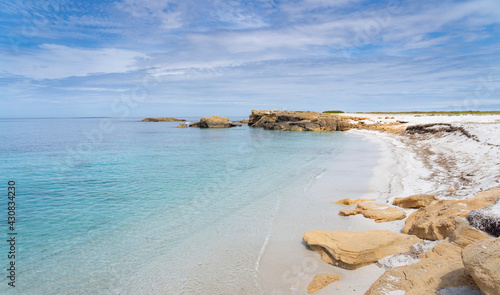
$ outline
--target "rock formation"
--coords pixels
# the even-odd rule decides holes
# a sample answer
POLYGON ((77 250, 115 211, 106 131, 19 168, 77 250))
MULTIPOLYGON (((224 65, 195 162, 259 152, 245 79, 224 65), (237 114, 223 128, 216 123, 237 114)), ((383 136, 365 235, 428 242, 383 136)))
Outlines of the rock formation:
POLYGON ((435 247, 419 256, 422 259, 416 263, 404 266, 396 267, 388 270, 372 285, 365 295, 375 295, 395 293, 398 291, 407 295, 436 294, 438 289, 450 288, 464 286, 471 290, 479 290, 476 284, 465 268, 461 258, 462 249, 466 246, 476 241, 491 237, 487 234, 479 231, 469 226, 466 220, 462 219, 457 221, 457 226, 455 231, 452 236, 443 241, 438 243, 435 247))
POLYGON ((433 195, 419 194, 417 195, 413 195, 403 198, 395 198, 392 204, 403 208, 418 208, 425 207, 429 205, 434 201, 438 199, 433 195))
POLYGON ((355 269, 373 263, 386 256, 393 254, 408 252, 410 247, 421 240, 415 236, 407 235, 386 230, 376 230, 360 232, 356 231, 322 231, 316 230, 304 234, 303 240, 312 250, 321 254, 321 257, 324 262, 347 269, 355 269))
POLYGON ((342 205, 346 205, 348 206, 356 204, 361 202, 365 202, 376 201, 376 199, 361 199, 361 198, 350 200, 349 198, 345 198, 333 203, 335 204, 342 205))
POLYGON ((179 128, 186 128, 187 126, 187 124, 180 124, 176 127, 179 128))
POLYGON ((496 295, 500 294, 500 238, 495 239, 484 239, 469 245, 462 251, 463 262, 469 273, 481 290, 483 295, 496 295))
POLYGON ((366 218, 373 219, 376 223, 385 222, 400 220, 406 218, 406 214, 404 210, 397 207, 390 206, 386 205, 382 205, 370 203, 358 203, 357 207, 353 210, 340 210, 339 215, 343 216, 347 216, 361 214, 366 218))
POLYGON ((140 121, 145 122, 182 122, 187 121, 183 119, 179 119, 168 117, 160 117, 158 118, 146 118, 140 121))
POLYGON ((339 279, 339 275, 337 274, 332 274, 320 273, 314 277, 310 283, 307 288, 308 292, 308 294, 311 294, 327 286, 333 282, 338 281, 339 279))
MULTIPOLYGON (((494 205, 480 209, 475 209, 470 211, 467 216, 467 219, 472 226, 479 229, 498 237, 500 236, 500 198, 494 205)), ((496 191, 500 192, 500 188, 490 190, 491 193, 496 191)))
POLYGON ((421 208, 417 211, 413 213, 408 217, 402 230, 403 233, 415 235, 422 239, 435 240, 443 239, 450 236, 455 229, 455 219, 458 217, 466 217, 470 210, 483 208, 492 204, 497 200, 500 195, 500 190, 495 189, 479 193, 475 198, 464 200, 440 200, 433 203, 426 207, 421 208))
POLYGON ((188 126, 190 127, 211 128, 227 128, 231 127, 242 126, 241 124, 231 122, 228 118, 224 117, 220 117, 217 115, 215 115, 211 117, 205 117, 201 118, 199 122, 193 123, 188 126))
POLYGON ((250 114, 248 125, 251 127, 261 127, 268 130, 295 131, 341 131, 350 129, 352 127, 349 123, 350 118, 343 117, 338 115, 317 113, 313 112, 300 112, 278 111, 261 111, 253 110, 251 116, 250 114))

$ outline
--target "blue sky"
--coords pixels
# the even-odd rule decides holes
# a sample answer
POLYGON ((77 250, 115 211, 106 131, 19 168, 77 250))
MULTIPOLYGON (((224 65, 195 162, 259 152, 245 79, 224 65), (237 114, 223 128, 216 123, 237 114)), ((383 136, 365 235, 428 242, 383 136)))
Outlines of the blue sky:
POLYGON ((0 2, 0 93, 0 117, 117 116, 155 116, 248 115, 252 109, 306 110, 319 111, 334 109, 350 111, 471 110, 500 110, 500 0, 440 1, 287 0, 226 1, 222 0, 123 0, 117 1, 15 0, 0 2))

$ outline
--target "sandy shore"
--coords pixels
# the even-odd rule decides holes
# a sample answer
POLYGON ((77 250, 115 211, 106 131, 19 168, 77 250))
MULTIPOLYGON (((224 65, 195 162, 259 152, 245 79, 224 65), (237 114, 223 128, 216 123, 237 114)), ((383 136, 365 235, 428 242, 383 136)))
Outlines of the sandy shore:
MULTIPOLYGON (((374 176, 369 183, 370 193, 358 196, 362 198, 376 198, 379 204, 391 203, 395 197, 405 197, 415 194, 432 194, 441 199, 466 199, 474 197, 477 193, 494 187, 500 187, 500 115, 406 115, 384 114, 341 114, 345 116, 365 117, 363 125, 378 124, 385 124, 402 121, 404 127, 426 124, 449 124, 454 127, 460 127, 460 131, 416 134, 384 132, 374 130, 354 129, 347 131, 352 134, 363 136, 369 140, 378 144, 381 157, 374 171, 374 176)), ((347 271, 332 267, 328 273, 340 273, 340 280, 315 293, 319 295, 324 294, 364 294, 368 287, 382 270, 378 270, 376 265, 370 265, 354 271, 347 271)), ((385 229, 400 232, 404 224, 404 220, 377 224, 358 215, 348 218, 356 218, 356 227, 351 230, 385 229)), ((431 128, 442 128, 450 125, 439 125, 431 128)), ((471 294, 458 291, 452 294, 471 294)), ((415 210, 406 210, 408 215, 415 210)))

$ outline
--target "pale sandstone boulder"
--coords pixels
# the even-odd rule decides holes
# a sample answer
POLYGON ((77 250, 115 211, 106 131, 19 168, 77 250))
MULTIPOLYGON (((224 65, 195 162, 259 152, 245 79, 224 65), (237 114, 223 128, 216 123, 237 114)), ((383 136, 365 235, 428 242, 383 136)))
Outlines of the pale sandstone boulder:
POLYGON ((429 205, 434 201, 438 199, 434 195, 424 194, 419 194, 417 195, 412 195, 407 197, 401 198, 395 198, 393 202, 393 205, 398 206, 404 208, 418 208, 425 207, 429 205))
POLYGON ((436 290, 447 288, 451 288, 464 286, 471 290, 479 290, 476 284, 465 268, 461 258, 462 249, 466 246, 479 240, 491 238, 488 234, 479 231, 469 226, 466 220, 462 218, 456 221, 457 226, 455 231, 452 236, 443 241, 438 243, 435 247, 419 256, 421 260, 413 264, 392 268, 385 272, 370 288, 364 295, 372 295, 389 294, 390 292, 403 291, 407 295, 438 294, 436 290))
POLYGON ((361 232, 355 231, 324 231, 314 230, 316 231, 307 232, 303 237, 304 242, 313 250, 321 254, 321 257, 324 262, 347 269, 355 269, 375 262, 384 257, 389 255, 408 252, 410 247, 421 240, 415 236, 407 235, 386 230, 374 230, 361 232))
POLYGON ((350 200, 349 198, 345 198, 345 199, 340 200, 336 202, 334 202, 334 204, 345 205, 349 206, 352 205, 362 202, 365 202, 376 201, 376 199, 361 199, 361 198, 350 200))
POLYGON ((496 295, 500 294, 500 238, 495 239, 485 239, 469 245, 465 247, 462 253, 463 262, 469 273, 481 290, 483 295, 496 295))
POLYGON ((339 275, 337 274, 332 274, 320 273, 314 277, 310 283, 307 288, 308 292, 308 294, 311 294, 327 286, 333 282, 338 281, 339 279, 339 275))
POLYGON ((455 229, 455 219, 458 217, 466 217, 470 210, 482 208, 494 204, 500 195, 500 189, 495 189, 479 193, 474 198, 465 200, 440 200, 433 203, 426 207, 421 208, 417 211, 411 214, 405 222, 405 226, 402 230, 403 233, 415 235, 422 239, 435 240, 443 239, 450 236, 455 229))
POLYGON ((378 223, 399 220, 406 218, 406 214, 404 210, 397 207, 386 205, 382 205, 370 203, 358 203, 356 208, 353 210, 340 210, 339 215, 343 216, 347 216, 361 214, 366 218, 372 219, 378 223))

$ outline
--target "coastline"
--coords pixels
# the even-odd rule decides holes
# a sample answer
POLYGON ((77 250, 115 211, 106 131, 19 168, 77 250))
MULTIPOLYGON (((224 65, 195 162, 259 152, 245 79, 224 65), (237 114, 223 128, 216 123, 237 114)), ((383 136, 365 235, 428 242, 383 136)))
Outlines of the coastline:
MULTIPOLYGON (((496 187, 500 187, 500 119, 500 115, 435 116, 380 114, 362 115, 367 118, 364 124, 386 124, 400 120, 406 122, 405 127, 424 124, 451 124, 462 128, 471 134, 472 138, 458 132, 442 133, 442 132, 412 135, 403 133, 384 132, 379 130, 352 129, 345 132, 355 135, 361 136, 378 146, 380 157, 377 164, 373 169, 373 176, 369 182, 370 191, 358 198, 376 198, 375 204, 391 204, 395 198, 418 194, 433 194, 440 199, 470 199, 478 193, 496 187)), ((367 289, 366 280, 370 281, 369 286, 379 278, 374 275, 384 269, 373 264, 349 271, 332 266, 327 273, 340 273, 340 280, 316 292, 317 295, 328 294, 338 291, 342 294, 364 294, 367 289), (362 283, 355 278, 364 278, 362 283)), ((357 223, 350 230, 362 231, 376 229, 389 230, 400 233, 406 219, 376 224, 373 220, 358 215, 347 217, 357 223)), ((471 294, 455 289, 453 294, 471 294)), ((407 217, 416 209, 406 209, 407 217)), ((360 114, 341 114, 346 117, 360 114)))

